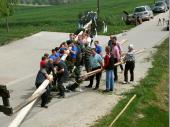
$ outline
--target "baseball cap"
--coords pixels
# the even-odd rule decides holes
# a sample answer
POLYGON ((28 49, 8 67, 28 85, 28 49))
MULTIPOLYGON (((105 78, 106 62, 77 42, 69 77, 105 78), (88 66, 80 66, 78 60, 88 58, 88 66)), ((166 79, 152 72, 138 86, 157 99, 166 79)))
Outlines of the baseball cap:
POLYGON ((45 67, 46 65, 46 61, 44 60, 40 62, 40 67, 45 67))

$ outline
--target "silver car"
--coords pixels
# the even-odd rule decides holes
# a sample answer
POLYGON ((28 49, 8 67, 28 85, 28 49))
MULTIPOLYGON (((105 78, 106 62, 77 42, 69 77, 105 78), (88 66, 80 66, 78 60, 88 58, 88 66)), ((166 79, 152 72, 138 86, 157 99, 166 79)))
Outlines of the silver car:
POLYGON ((165 2, 163 1, 158 1, 157 3, 156 1, 154 8, 153 7, 153 12, 165 12, 169 9, 168 8, 165 2))
POLYGON ((146 6, 140 6, 135 8, 133 14, 134 17, 137 18, 141 18, 143 20, 149 20, 154 17, 153 12, 149 6, 145 5, 146 6))

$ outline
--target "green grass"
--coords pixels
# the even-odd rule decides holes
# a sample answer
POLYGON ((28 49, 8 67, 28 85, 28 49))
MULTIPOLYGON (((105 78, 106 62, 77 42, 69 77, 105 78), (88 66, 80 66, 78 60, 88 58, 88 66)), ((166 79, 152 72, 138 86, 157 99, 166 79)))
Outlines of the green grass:
POLYGON ((97 121, 97 123, 92 127, 108 127, 113 120, 123 108, 129 100, 135 93, 137 96, 127 109, 122 115, 116 122, 113 126, 116 127, 167 127, 169 126, 169 122, 168 101, 168 84, 169 78, 168 73, 168 61, 169 55, 168 57, 169 46, 168 39, 166 39, 158 48, 157 54, 156 52, 153 57, 153 63, 152 61, 153 66, 150 70, 149 68, 148 74, 142 81, 141 79, 140 85, 136 87, 130 92, 125 94, 125 99, 121 100, 113 109, 111 113, 105 116, 101 119, 97 121), (142 117, 139 116, 144 116, 142 117))
MULTIPOLYGON (((28 6, 17 6, 14 15, 9 17, 9 22, 10 30, 8 34, 6 31, 5 25, 4 23, 4 19, 0 18, 0 44, 4 44, 16 39, 17 39, 36 33, 43 30, 46 31, 70 32, 74 32, 77 28, 77 24, 78 14, 87 10, 96 10, 96 1, 98 0, 84 0, 81 2, 77 2, 74 4, 61 5, 53 6, 38 7, 28 6)), ((130 29, 131 28, 135 26, 131 25, 125 25, 125 24, 121 19, 123 12, 121 11, 125 10, 128 12, 132 12, 133 8, 137 6, 142 5, 149 4, 147 5, 153 4, 153 0, 100 0, 100 16, 107 22, 108 28, 108 34, 110 33, 115 34, 120 33, 124 30, 130 29)))

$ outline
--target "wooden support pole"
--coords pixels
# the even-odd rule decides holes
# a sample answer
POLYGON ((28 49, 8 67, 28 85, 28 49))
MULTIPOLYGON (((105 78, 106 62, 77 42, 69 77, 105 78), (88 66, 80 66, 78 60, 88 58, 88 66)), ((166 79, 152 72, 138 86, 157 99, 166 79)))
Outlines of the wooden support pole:
MULTIPOLYGON (((83 28, 86 29, 92 24, 92 20, 86 24, 83 28)), ((79 31, 81 32, 76 36, 75 41, 77 41, 80 34, 81 36, 83 33, 83 31, 79 31)))
MULTIPOLYGON (((10 124, 8 127, 18 127, 22 122, 32 108, 34 104, 35 104, 38 99, 37 97, 36 99, 32 101, 32 102, 27 105, 22 109, 20 111, 10 124)), ((36 96, 36 94, 40 93, 44 93, 41 91, 44 91, 49 84, 51 82, 49 80, 45 80, 32 95, 32 96, 36 96)), ((50 75, 50 79, 52 79, 52 75, 50 75)))
MULTIPOLYGON (((124 56, 125 58, 126 53, 125 52, 121 58, 122 61, 116 63, 113 65, 117 66, 121 64, 122 64, 126 63, 123 61, 124 56)), ((139 49, 141 50, 137 50, 133 51, 135 52, 135 55, 142 53, 146 50, 144 49, 139 49)))
POLYGON ((43 90, 42 91, 37 93, 38 94, 33 95, 20 104, 13 108, 13 113, 15 113, 22 109, 22 108, 28 104, 41 96, 46 90, 45 89, 43 90))
POLYGON ((130 104, 136 97, 136 93, 129 101, 126 105, 122 110, 116 117, 109 126, 110 127, 114 126, 113 125, 117 120, 124 112, 130 104))

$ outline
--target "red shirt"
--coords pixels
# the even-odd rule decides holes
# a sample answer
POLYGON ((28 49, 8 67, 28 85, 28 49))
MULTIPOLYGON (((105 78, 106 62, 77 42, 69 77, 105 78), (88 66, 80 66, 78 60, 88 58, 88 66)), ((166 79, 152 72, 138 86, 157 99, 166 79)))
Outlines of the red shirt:
POLYGON ((104 58, 104 67, 105 69, 109 67, 110 59, 110 54, 106 54, 104 58))

